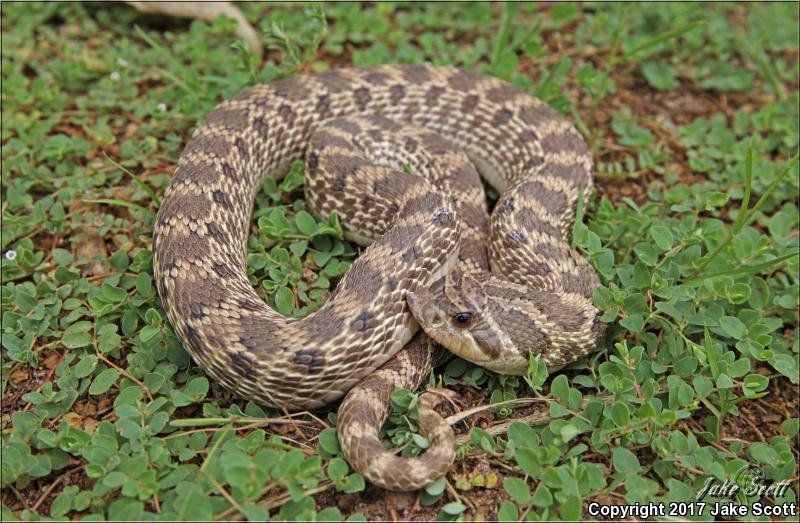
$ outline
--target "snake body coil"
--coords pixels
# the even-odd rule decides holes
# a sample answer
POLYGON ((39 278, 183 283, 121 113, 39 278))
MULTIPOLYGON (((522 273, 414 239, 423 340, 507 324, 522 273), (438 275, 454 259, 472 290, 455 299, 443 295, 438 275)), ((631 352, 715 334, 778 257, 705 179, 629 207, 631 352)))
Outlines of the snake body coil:
MULTIPOLYGON (((467 359, 501 372, 524 373, 529 350, 539 354, 549 367, 560 367, 592 350, 604 330, 590 299, 598 280, 592 268, 565 242, 574 218, 576 201, 591 191, 591 159, 579 134, 549 107, 500 80, 451 68, 413 65, 335 71, 291 78, 252 87, 218 106, 198 128, 184 150, 157 216, 153 239, 154 268, 159 294, 175 331, 198 365, 239 396, 289 410, 312 409, 330 403, 370 376, 343 404, 339 430, 347 456, 361 470, 381 451, 365 433, 380 425, 386 409, 374 404, 383 400, 365 393, 364 384, 389 392, 396 386, 416 387, 431 364, 432 344, 420 336, 413 347, 375 373, 407 344, 421 324, 427 335, 467 359), (278 176, 305 154, 309 178, 305 184, 309 207, 322 218, 336 210, 349 239, 368 245, 322 308, 304 319, 285 318, 260 299, 246 276, 245 249, 253 200, 264 176, 278 176), (466 163, 453 146, 462 149, 501 196, 489 223, 479 185, 465 181, 466 163), (429 180, 396 169, 405 162, 416 166, 429 180), (394 378, 391 387, 375 383, 381 372, 394 378), (415 365, 413 355, 423 355, 425 361, 415 365)), ((404 483, 375 471, 369 477, 390 488, 407 489, 434 478, 422 472, 404 483)))

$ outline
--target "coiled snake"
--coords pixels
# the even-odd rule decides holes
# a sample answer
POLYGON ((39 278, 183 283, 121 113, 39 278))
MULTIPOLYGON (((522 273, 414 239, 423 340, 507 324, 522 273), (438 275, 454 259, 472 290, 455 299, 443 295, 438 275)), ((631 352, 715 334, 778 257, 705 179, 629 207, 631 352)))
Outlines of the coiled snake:
POLYGON ((153 237, 154 269, 159 294, 176 333, 197 363, 210 375, 241 397, 288 410, 314 409, 332 402, 353 389, 340 408, 339 435, 347 459, 370 480, 397 491, 417 488, 445 473, 453 458, 453 435, 431 409, 436 398, 422 397, 421 424, 432 440, 424 459, 403 460, 384 450, 376 434, 386 414, 388 396, 395 387, 417 388, 437 356, 429 337, 462 357, 501 373, 524 374, 531 350, 551 368, 560 367, 590 352, 605 331, 590 298, 599 281, 592 267, 566 243, 578 200, 591 192, 591 158, 578 132, 545 104, 498 79, 451 68, 419 65, 339 70, 290 78, 252 87, 216 107, 187 143, 158 213, 153 237), (306 156, 306 199, 311 210, 324 219, 334 211, 341 217, 346 238, 367 246, 338 284, 327 303, 305 319, 286 318, 261 301, 247 278, 245 258, 252 202, 264 176, 281 176, 292 161, 306 156), (478 173, 501 194, 489 220, 478 173), (424 331, 405 349, 421 324, 424 331))

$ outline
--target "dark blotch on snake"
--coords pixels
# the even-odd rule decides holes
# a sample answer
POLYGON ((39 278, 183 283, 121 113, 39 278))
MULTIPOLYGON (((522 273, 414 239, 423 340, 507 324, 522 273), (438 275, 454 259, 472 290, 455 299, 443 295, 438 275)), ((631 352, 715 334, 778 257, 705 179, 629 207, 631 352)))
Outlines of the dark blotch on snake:
POLYGON ((289 125, 293 124, 297 116, 295 112, 290 105, 284 104, 279 107, 277 111, 279 115, 283 120, 285 122, 289 125))
POLYGON ((592 331, 595 335, 598 338, 603 335, 606 329, 606 323, 602 322, 600 318, 604 311, 599 310, 598 309, 594 316, 594 319, 592 327, 592 331))
POLYGON ((275 81, 271 83, 276 97, 287 100, 294 101, 305 99, 308 95, 309 92, 306 86, 305 82, 295 77, 291 77, 275 81))
POLYGON ((348 134, 353 135, 359 134, 362 130, 360 126, 356 122, 340 118, 330 121, 327 126, 341 130, 348 134))
POLYGON ((236 179, 235 172, 234 170, 229 163, 225 162, 224 161, 221 165, 223 173, 226 177, 230 179, 235 181, 236 179))
POLYGON ((455 225, 455 219, 454 214, 450 208, 442 207, 436 211, 433 215, 432 219, 432 223, 440 227, 451 227, 455 225))
POLYGON ((232 277, 234 273, 226 264, 217 262, 212 263, 212 270, 216 273, 218 277, 225 279, 232 277))
POLYGON ((164 276, 157 279, 156 283, 159 294, 162 300, 166 300, 170 298, 170 293, 166 284, 164 276))
POLYGON ((316 78, 330 93, 335 94, 352 88, 351 80, 343 73, 338 70, 331 70, 317 75, 316 78))
POLYGON ((316 374, 322 370, 325 362, 322 352, 317 349, 304 349, 296 352, 292 360, 292 364, 301 367, 305 367, 305 371, 309 373, 316 374))
POLYGON ((369 165, 369 162, 359 157, 344 155, 328 155, 329 169, 330 171, 339 173, 348 176, 357 176, 359 169, 369 165))
POLYGON ((517 310, 511 309, 498 317, 501 325, 505 325, 505 330, 512 339, 521 355, 527 356, 529 350, 535 354, 541 354, 552 342, 549 336, 537 327, 532 318, 517 310))
POLYGON ((544 136, 541 140, 542 149, 554 153, 565 151, 573 155, 582 155, 587 153, 587 149, 585 144, 577 131, 568 131, 563 133, 544 136))
POLYGON ((542 183, 538 181, 528 181, 518 186, 519 193, 527 197, 531 200, 539 202, 552 216, 556 217, 560 216, 569 205, 569 203, 566 195, 560 192, 551 190, 542 183))
POLYGON ((491 124, 498 127, 504 125, 510 121, 513 116, 513 114, 511 110, 505 108, 498 111, 494 116, 491 124))
POLYGON ((517 215, 517 222, 525 231, 536 231, 543 235, 549 236, 556 239, 561 239, 561 234, 559 230, 549 223, 541 220, 531 211, 529 209, 525 209, 517 215))
POLYGON ((440 86, 434 85, 426 92, 425 97, 425 103, 430 106, 437 105, 439 99, 446 89, 440 86))
POLYGON ((253 126, 257 133, 262 137, 267 137, 269 133, 269 126, 267 122, 264 117, 259 116, 255 118, 254 117, 253 126))
POLYGON ((241 137, 237 137, 234 142, 234 144, 243 160, 248 161, 250 157, 250 154, 246 144, 241 137))
POLYGON ((478 105, 480 100, 479 96, 475 95, 469 95, 463 100, 461 107, 462 112, 466 113, 470 113, 474 111, 474 110, 478 105))
POLYGON ((422 255, 422 251, 417 248, 416 246, 412 246, 412 247, 405 251, 401 256, 404 261, 410 262, 418 258, 422 255))
POLYGON ((345 149, 352 149, 352 143, 348 140, 342 137, 323 131, 317 131, 312 141, 313 147, 319 149, 333 147, 345 149))
POLYGON ((223 241, 225 238, 225 232, 214 222, 208 222, 206 225, 206 231, 208 234, 208 236, 219 242, 223 241))
POLYGON ((541 128, 555 119, 559 118, 557 113, 545 105, 537 106, 531 105, 523 105, 518 112, 518 117, 525 123, 535 128, 541 128))
POLYGON ((261 94, 263 93, 264 86, 262 83, 261 85, 257 85, 246 88, 235 95, 230 99, 233 101, 247 101, 252 103, 257 99, 261 98, 261 94))
POLYGON ((169 274, 172 270, 177 268, 177 264, 173 262, 168 262, 163 264, 163 273, 165 274, 169 274))
MULTIPOLYGON (((428 192, 406 200, 405 210, 408 216, 419 214, 426 216, 432 213, 441 206, 442 200, 440 196, 434 192, 428 192)), ((413 174, 408 176, 413 178, 413 174)))
MULTIPOLYGON (((537 308, 550 322, 554 323, 561 329, 573 331, 581 326, 584 321, 582 311, 566 305, 554 297, 552 300, 542 299, 535 304, 537 308)), ((546 298, 546 294, 539 298, 546 298)))
POLYGON ((545 175, 563 180, 571 185, 576 187, 580 184, 580 180, 584 179, 585 171, 583 165, 572 165, 554 164, 550 163, 543 166, 539 173, 541 175, 545 175))
POLYGON ((448 80, 448 84, 457 91, 468 91, 476 86, 477 83, 481 80, 481 76, 474 72, 462 70, 455 70, 448 80))
POLYGON ((249 330, 245 330, 243 335, 239 337, 239 343, 245 347, 251 350, 258 348, 259 344, 259 333, 249 330))
POLYGON ((351 267, 349 275, 348 285, 357 297, 365 302, 370 302, 375 299, 383 285, 383 273, 378 270, 373 270, 367 262, 358 263, 364 258, 357 258, 351 267))
POLYGON ((249 101, 258 112, 267 112, 270 108, 271 97, 266 97, 262 92, 253 99, 249 101))
POLYGON ((193 222, 204 220, 208 217, 212 205, 205 194, 196 194, 192 192, 175 195, 169 199, 165 200, 159 211, 161 216, 169 223, 169 218, 187 218, 193 222))
POLYGON ((200 134, 193 137, 187 144, 182 155, 187 157, 193 155, 204 153, 211 154, 220 158, 224 158, 229 154, 230 148, 230 143, 222 137, 200 134))
POLYGON ((196 329, 189 325, 185 325, 186 340, 187 344, 192 347, 194 351, 201 355, 206 355, 206 347, 202 339, 196 329))
POLYGON ((486 96, 489 101, 500 104, 515 99, 521 92, 512 86, 513 85, 504 84, 494 87, 486 92, 486 96))
POLYGON ((390 101, 392 105, 396 105, 405 97, 406 91, 405 86, 401 84, 397 84, 390 87, 389 91, 390 95, 390 101))
POLYGON ((326 94, 319 96, 316 108, 317 113, 323 118, 330 116, 332 114, 330 107, 331 101, 329 95, 326 94))
POLYGON ((205 122, 209 125, 217 125, 223 127, 229 131, 237 131, 246 128, 248 124, 248 118, 247 111, 242 109, 234 109, 229 107, 219 106, 209 114, 205 122))
POLYGON ((475 204, 466 202, 462 202, 458 207, 458 214, 464 224, 468 224, 472 227, 476 227, 481 229, 485 228, 488 222, 488 214, 485 207, 485 203, 479 204, 475 204))
POLYGON ((194 302, 189 305, 190 313, 190 317, 193 319, 199 320, 207 316, 203 309, 203 304, 194 302))
POLYGON ((562 244, 554 245, 548 242, 537 242, 532 247, 532 251, 543 259, 546 260, 554 260, 568 258, 569 256, 569 252, 563 252, 567 246, 562 244))
POLYGON ((351 328, 357 331, 362 332, 369 330, 374 328, 374 323, 371 321, 375 318, 371 311, 367 310, 363 310, 351 323, 351 328))
POLYGON ((201 186, 207 185, 217 180, 217 174, 213 164, 207 163, 200 163, 196 164, 190 163, 178 165, 178 167, 172 179, 172 184, 185 183, 190 183, 201 186))
POLYGON ((365 87, 361 87, 354 91, 354 101, 359 110, 364 111, 369 103, 372 99, 369 89, 365 87))
POLYGON ((337 176, 335 184, 333 190, 336 192, 344 192, 346 184, 347 174, 343 173, 337 176))
POLYGON ((313 152, 310 152, 307 159, 307 166, 311 169, 317 169, 319 165, 319 158, 317 154, 313 152))
POLYGON ((544 163, 544 159, 540 156, 537 156, 531 159, 530 159, 524 164, 523 169, 529 171, 534 169, 544 163))
POLYGON ((371 129, 366 132, 367 136, 372 140, 376 142, 380 142, 384 141, 384 137, 383 132, 381 129, 371 129))
POLYGON ((367 194, 362 197, 360 203, 364 208, 368 208, 375 204, 374 203, 374 202, 371 196, 372 195, 367 194))
POLYGON ((262 308, 262 303, 257 301, 246 298, 239 298, 237 301, 238 304, 242 309, 250 311, 254 311, 262 308))
POLYGON ((413 244, 415 240, 423 234, 425 228, 421 225, 406 225, 402 226, 397 226, 389 230, 384 236, 384 241, 389 244, 393 255, 406 248, 409 244, 413 244))
POLYGON ((401 74, 408 83, 412 85, 417 85, 426 82, 430 79, 430 73, 428 67, 423 65, 408 65, 401 70, 401 74))
POLYGON ((240 353, 235 353, 230 356, 230 362, 232 367, 241 375, 247 378, 251 378, 255 377, 253 366, 253 362, 246 356, 240 353))
POLYGON ((212 194, 213 200, 224 208, 228 211, 232 211, 233 208, 227 197, 226 193, 220 190, 215 190, 212 194))
POLYGON ((525 243, 525 242, 528 238, 523 231, 511 231, 511 232, 507 234, 514 240, 520 243, 525 243))
POLYGON ((561 271, 561 286, 565 292, 582 295, 590 299, 591 295, 586 296, 587 292, 586 291, 587 283, 581 272, 580 268, 577 269, 577 275, 569 270, 565 270, 561 271))
POLYGON ((378 71, 372 71, 365 76, 365 80, 372 85, 376 85, 380 86, 385 84, 390 78, 386 75, 378 71))

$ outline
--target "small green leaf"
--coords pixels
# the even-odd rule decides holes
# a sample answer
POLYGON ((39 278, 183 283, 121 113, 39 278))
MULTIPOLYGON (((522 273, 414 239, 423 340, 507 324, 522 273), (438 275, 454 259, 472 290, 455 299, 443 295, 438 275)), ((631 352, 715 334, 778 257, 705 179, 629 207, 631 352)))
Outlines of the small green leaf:
POLYGON ((696 391, 699 396, 704 398, 708 396, 711 392, 713 388, 713 383, 708 379, 702 376, 698 376, 693 379, 693 384, 696 391))
POLYGON ((746 388, 751 390, 755 392, 761 391, 767 388, 769 384, 769 379, 765 376, 758 374, 749 374, 744 378, 743 383, 746 388))
POLYGON ((73 372, 76 378, 83 378, 89 376, 94 370, 97 364, 98 360, 97 356, 92 354, 88 354, 83 356, 78 364, 73 367, 73 372))
POLYGON ((553 497, 551 492, 549 488, 543 484, 541 482, 539 486, 535 491, 530 501, 530 503, 536 506, 541 507, 548 507, 552 505, 553 501, 553 497))
POLYGON ((650 230, 651 236, 658 247, 665 251, 671 249, 674 241, 671 231, 666 227, 658 225, 654 225, 650 230))
POLYGON ((460 514, 465 511, 467 507, 463 504, 457 501, 455 501, 447 504, 442 507, 442 511, 446 514, 453 516, 460 514))
POLYGON ((316 233, 317 229, 317 223, 313 216, 306 211, 302 210, 294 216, 295 223, 299 231, 303 234, 310 237, 316 233))
POLYGON ((153 338, 160 333, 160 328, 155 326, 147 325, 142 328, 139 334, 141 341, 145 343, 149 341, 153 338))
POLYGON ((92 341, 92 335, 86 332, 71 332, 64 335, 61 341, 66 348, 73 349, 83 347, 91 345, 92 341))
POLYGON ((731 337, 740 340, 746 336, 747 328, 743 322, 736 317, 728 316, 723 316, 720 320, 720 327, 731 337))
POLYGON ((433 496, 437 496, 443 493, 446 486, 445 483, 445 479, 442 477, 432 482, 425 486, 424 490, 429 494, 433 496))
POLYGON ((478 427, 474 427, 470 434, 470 439, 475 446, 487 452, 493 452, 495 447, 495 442, 493 437, 486 431, 478 427))
POLYGON ((519 517, 519 512, 516 505, 508 501, 505 501, 501 503, 497 513, 497 520, 505 522, 514 522, 518 521, 519 517))
POLYGON ((341 449, 339 445, 336 429, 332 427, 328 427, 319 433, 319 445, 324 451, 333 456, 341 454, 341 449))
POLYGON ((623 474, 634 474, 639 472, 640 466, 638 459, 630 450, 624 447, 616 447, 612 449, 612 457, 615 470, 623 474))
POLYGON ((294 293, 289 289, 285 287, 279 287, 275 294, 275 302, 278 312, 286 316, 290 316, 294 308, 294 293))
POLYGON ((640 332, 644 329, 645 323, 642 314, 633 314, 619 321, 619 324, 632 332, 640 332))
POLYGON ((327 471, 327 475, 331 480, 336 481, 344 477, 347 473, 349 469, 348 465, 343 459, 338 457, 334 457, 329 461, 327 471))
POLYGON ((619 427, 623 427, 627 426, 630 422, 630 411, 628 407, 624 402, 618 401, 613 405, 612 410, 612 418, 615 424, 619 427))
POLYGON ((530 497, 530 490, 527 484, 521 479, 514 477, 506 477, 503 481, 503 486, 505 490, 514 501, 521 504, 525 504, 529 503, 530 497))
POLYGON ((716 386, 720 389, 728 389, 734 387, 734 383, 728 375, 722 372, 717 379, 716 386))
POLYGON ((107 368, 95 377, 89 388, 89 393, 93 395, 99 395, 105 393, 109 388, 115 384, 119 376, 119 370, 112 368, 107 368))
POLYGON ((200 377, 196 377, 189 381, 184 390, 184 392, 192 398, 196 402, 202 401, 205 397, 209 388, 209 382, 207 378, 202 376, 200 377))

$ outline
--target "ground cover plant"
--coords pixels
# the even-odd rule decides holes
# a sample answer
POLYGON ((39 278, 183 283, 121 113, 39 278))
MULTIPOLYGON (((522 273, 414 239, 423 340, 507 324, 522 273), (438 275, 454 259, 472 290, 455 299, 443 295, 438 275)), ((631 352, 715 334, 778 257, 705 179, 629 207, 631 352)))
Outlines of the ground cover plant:
MULTIPOLYGON (((798 483, 798 151, 800 113, 797 4, 415 4, 240 5, 268 49, 256 57, 234 37, 234 22, 221 18, 212 23, 143 16, 124 4, 2 3, 2 520, 42 519, 488 519, 583 519, 589 504, 693 500, 708 477, 724 480, 743 470, 762 470, 767 480, 793 482, 781 496, 738 498, 740 504, 794 502, 798 483), (610 328, 601 351, 550 378, 534 359, 525 378, 498 376, 457 359, 436 371, 430 382, 457 390, 465 403, 453 419, 459 442, 457 459, 448 476, 417 494, 390 494, 366 484, 342 459, 335 434, 335 409, 288 416, 232 397, 193 365, 167 323, 152 281, 151 230, 162 193, 192 128, 220 101, 247 86, 303 71, 425 61, 474 69, 505 79, 543 99, 577 124, 592 149, 597 171, 597 193, 574 231, 574 244, 595 266, 604 284, 593 297, 610 328)), ((265 300, 286 315, 306 315, 321 305, 356 255, 336 220, 321 224, 304 209, 302 164, 280 182, 266 180, 252 219, 247 272, 265 300)), ((428 445, 414 423, 416 391, 397 391, 384 439, 412 456, 428 445)))

